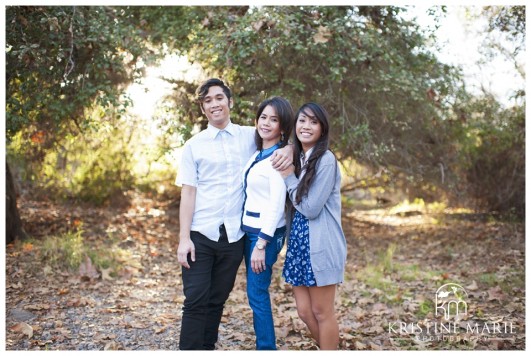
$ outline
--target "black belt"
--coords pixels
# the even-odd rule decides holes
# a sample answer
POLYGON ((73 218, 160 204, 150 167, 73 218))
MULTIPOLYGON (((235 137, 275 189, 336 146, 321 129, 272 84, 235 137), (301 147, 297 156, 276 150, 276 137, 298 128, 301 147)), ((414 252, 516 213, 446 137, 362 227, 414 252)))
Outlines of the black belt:
POLYGON ((223 224, 219 226, 219 231, 220 237, 218 241, 219 242, 228 241, 228 237, 226 229, 224 224, 223 224))

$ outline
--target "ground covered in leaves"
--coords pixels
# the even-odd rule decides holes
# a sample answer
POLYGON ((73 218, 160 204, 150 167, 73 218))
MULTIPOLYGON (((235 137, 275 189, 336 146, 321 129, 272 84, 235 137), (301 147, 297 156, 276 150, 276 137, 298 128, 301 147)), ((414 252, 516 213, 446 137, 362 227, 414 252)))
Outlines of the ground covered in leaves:
MULTIPOLYGON (((25 195, 18 203, 25 226, 32 239, 6 247, 6 350, 177 350, 182 301, 180 270, 176 256, 178 229, 178 203, 158 200, 129 192, 123 204, 102 208, 31 200, 25 195)), ((485 215, 451 214, 428 215, 417 212, 397 214, 385 209, 360 210, 344 209, 343 223, 348 245, 348 261, 345 283, 338 287, 336 307, 340 330, 340 348, 344 350, 448 350, 525 349, 525 266, 524 223, 502 222, 485 215), (467 308, 447 321, 436 310, 436 291, 448 283, 454 283, 467 290, 462 301, 467 308)), ((291 290, 281 277, 284 249, 277 265, 271 288, 279 349, 287 350, 311 350, 316 348, 302 322, 298 319, 291 290)), ((254 350, 252 315, 246 299, 243 263, 234 289, 226 305, 217 346, 220 350, 254 350)))

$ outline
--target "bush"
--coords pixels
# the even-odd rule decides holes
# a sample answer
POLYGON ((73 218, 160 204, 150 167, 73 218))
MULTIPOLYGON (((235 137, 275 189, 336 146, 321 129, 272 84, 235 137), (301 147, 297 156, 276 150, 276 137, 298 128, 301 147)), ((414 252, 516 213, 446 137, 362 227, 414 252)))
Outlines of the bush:
POLYGON ((166 136, 148 119, 129 114, 120 116, 112 114, 96 106, 90 110, 85 110, 85 126, 81 133, 76 125, 65 125, 61 130, 64 134, 53 137, 49 134, 32 126, 18 132, 9 142, 8 153, 11 165, 16 169, 17 177, 21 182, 31 182, 32 196, 83 201, 99 205, 110 202, 114 203, 116 197, 122 197, 124 192, 133 188, 158 194, 172 190, 175 177, 175 162, 179 159, 175 155, 173 144, 174 136, 166 136))
POLYGON ((83 231, 81 228, 76 231, 70 231, 60 235, 50 236, 38 241, 34 241, 35 250, 39 251, 40 258, 45 265, 62 270, 71 271, 77 271, 82 263, 88 257, 93 265, 98 270, 107 269, 111 269, 115 272, 120 271, 121 261, 125 252, 117 247, 114 240, 110 237, 104 241, 104 245, 95 245, 86 241, 83 235, 83 231))
POLYGON ((479 207, 492 212, 509 213, 523 218, 525 211, 525 115, 523 106, 509 109, 491 110, 483 110, 484 115, 481 121, 470 127, 468 132, 471 139, 470 144, 464 147, 463 156, 467 162, 464 166, 469 193, 475 198, 479 207))

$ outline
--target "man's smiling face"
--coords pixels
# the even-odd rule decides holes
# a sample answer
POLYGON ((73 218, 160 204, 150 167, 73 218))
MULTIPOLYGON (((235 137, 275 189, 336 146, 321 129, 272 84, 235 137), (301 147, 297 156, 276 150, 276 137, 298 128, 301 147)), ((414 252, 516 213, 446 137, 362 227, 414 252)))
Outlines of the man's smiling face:
POLYGON ((229 100, 220 86, 213 86, 209 88, 209 89, 207 94, 201 104, 202 111, 207 117, 210 124, 217 128, 222 129, 227 125, 230 119, 230 109, 232 105, 232 99, 229 100))

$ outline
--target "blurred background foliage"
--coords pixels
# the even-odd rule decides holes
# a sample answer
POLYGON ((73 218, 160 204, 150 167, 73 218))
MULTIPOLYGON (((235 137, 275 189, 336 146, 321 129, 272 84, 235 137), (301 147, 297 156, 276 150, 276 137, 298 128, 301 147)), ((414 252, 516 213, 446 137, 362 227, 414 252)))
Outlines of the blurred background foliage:
MULTIPOLYGON (((487 90, 471 93, 465 82, 462 69, 441 63, 431 49, 438 38, 406 15, 407 8, 388 6, 298 6, 250 7, 142 6, 120 7, 96 6, 7 6, 6 11, 6 123, 7 160, 19 186, 50 198, 89 201, 98 204, 110 204, 129 189, 140 189, 157 194, 175 194, 172 185, 178 162, 177 148, 195 132, 208 124, 194 100, 195 87, 210 75, 222 78, 231 86, 235 99, 232 121, 251 125, 257 104, 270 95, 281 95, 289 99, 295 108, 310 100, 326 106, 332 117, 332 148, 342 163, 345 174, 344 193, 370 189, 373 197, 419 199, 491 212, 510 213, 523 218, 525 205, 525 87, 517 89, 505 104, 487 90), (196 79, 165 77, 174 90, 160 102, 151 118, 142 118, 130 111, 133 102, 127 91, 130 85, 142 82, 146 69, 161 62, 169 55, 183 57, 202 70, 196 79)), ((524 66, 516 60, 525 50, 525 6, 497 7, 485 7, 479 15, 487 20, 484 59, 500 54, 513 61, 516 71, 525 78, 524 66)), ((445 15, 445 7, 433 7, 430 12, 435 22, 445 15)))

